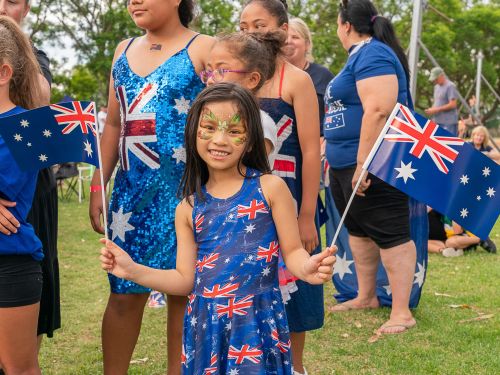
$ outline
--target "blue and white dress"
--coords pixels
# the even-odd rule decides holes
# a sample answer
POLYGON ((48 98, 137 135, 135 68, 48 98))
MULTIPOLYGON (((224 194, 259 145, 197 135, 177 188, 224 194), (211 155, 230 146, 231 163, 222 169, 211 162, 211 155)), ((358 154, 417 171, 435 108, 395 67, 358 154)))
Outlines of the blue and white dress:
POLYGON ((228 199, 217 199, 204 191, 205 201, 195 199, 193 211, 193 224, 195 240, 198 245, 198 250, 194 289, 189 299, 184 321, 183 356, 183 374, 251 375, 292 374, 289 332, 285 311, 278 284, 278 259, 279 247, 276 230, 270 209, 262 193, 260 182, 260 173, 247 168, 247 175, 240 190, 228 199))
MULTIPOLYGON (((197 74, 188 53, 188 49, 194 37, 186 46, 145 77, 137 75, 129 66, 126 54, 132 40, 113 66, 114 85, 121 112, 121 134, 119 146, 120 164, 115 180, 109 210, 108 221, 109 225, 108 234, 110 239, 129 253, 134 261, 154 268, 167 269, 175 268, 176 260, 176 243, 174 223, 175 209, 178 203, 176 193, 185 166, 184 131, 188 111, 192 102, 204 86, 197 74)), ((110 274, 111 291, 115 293, 147 293, 149 289, 129 281, 117 278, 110 274)))

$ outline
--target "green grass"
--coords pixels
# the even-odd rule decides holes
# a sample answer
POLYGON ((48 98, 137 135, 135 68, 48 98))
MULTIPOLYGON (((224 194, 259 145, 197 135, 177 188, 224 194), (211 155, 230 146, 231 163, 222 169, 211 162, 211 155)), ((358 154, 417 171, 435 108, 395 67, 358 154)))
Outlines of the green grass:
MULTIPOLYGON (((459 258, 446 258, 430 254, 427 277, 422 299, 414 313, 419 325, 404 335, 386 336, 374 343, 367 342, 374 332, 388 317, 389 309, 338 314, 327 313, 324 328, 308 335, 305 359, 309 374, 495 374, 500 372, 500 295, 498 286, 500 278, 500 257, 478 250, 459 258), (480 313, 495 315, 490 319, 464 323, 459 321, 476 317, 480 313), (466 308, 451 308, 450 305, 466 305, 466 308)), ((60 202, 59 233, 59 256, 61 279, 62 328, 56 332, 53 339, 45 339, 40 355, 43 374, 102 374, 102 354, 100 346, 100 325, 108 294, 107 275, 100 269, 98 260, 99 236, 92 231, 88 218, 88 200, 80 205, 74 200, 70 202, 60 202)), ((141 363, 131 365, 129 374, 166 374, 166 309, 146 309, 142 331, 132 359, 147 359, 141 363)), ((325 305, 329 306, 335 303, 332 296, 334 290, 330 283, 326 286, 325 305)), ((499 245, 500 221, 491 234, 499 245)))

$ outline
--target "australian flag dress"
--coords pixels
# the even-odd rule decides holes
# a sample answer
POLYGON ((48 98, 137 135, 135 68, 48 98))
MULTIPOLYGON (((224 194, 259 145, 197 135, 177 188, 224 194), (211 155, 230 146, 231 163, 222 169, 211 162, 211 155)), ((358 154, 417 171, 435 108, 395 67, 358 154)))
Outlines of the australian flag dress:
MULTIPOLYGON (((176 193, 185 165, 185 150, 183 146, 185 124, 191 103, 204 86, 197 74, 188 53, 188 49, 194 37, 186 46, 145 77, 137 75, 129 66, 126 53, 133 40, 129 44, 124 52, 116 61, 112 71, 116 95, 120 105, 121 119, 121 133, 119 145, 120 164, 116 176, 110 204, 108 218, 110 239, 130 254, 134 261, 155 268, 168 269, 175 268, 176 260, 176 243, 174 223, 175 208, 178 203, 176 193)), ((129 281, 117 278, 110 274, 111 291, 115 293, 147 293, 148 289, 129 281)))
MULTIPOLYGON (((284 68, 281 72, 279 98, 260 98, 259 103, 262 110, 268 113, 275 122, 277 127, 277 142, 274 152, 269 156, 272 173, 281 177, 287 185, 295 201, 298 214, 302 201, 302 157, 295 113, 293 106, 283 100, 281 94, 282 83, 284 78, 284 68)), ((295 278, 289 279, 291 275, 281 260, 280 266, 280 283, 283 299, 286 303, 286 309, 290 330, 294 332, 302 332, 317 329, 323 326, 324 320, 323 285, 312 285, 295 278)), ((315 224, 318 232, 318 238, 320 238, 319 229, 319 215, 317 211, 315 224)), ((313 251, 314 255, 321 251, 321 244, 313 251)))
POLYGON ((204 188, 204 200, 195 199, 193 211, 193 221, 194 235, 198 248, 194 289, 190 296, 184 320, 183 352, 182 356, 183 374, 204 375, 237 375, 292 374, 289 332, 284 308, 278 284, 278 257, 279 247, 276 230, 270 209, 262 193, 258 171, 247 169, 247 175, 240 190, 230 198, 220 199, 210 196, 204 188))

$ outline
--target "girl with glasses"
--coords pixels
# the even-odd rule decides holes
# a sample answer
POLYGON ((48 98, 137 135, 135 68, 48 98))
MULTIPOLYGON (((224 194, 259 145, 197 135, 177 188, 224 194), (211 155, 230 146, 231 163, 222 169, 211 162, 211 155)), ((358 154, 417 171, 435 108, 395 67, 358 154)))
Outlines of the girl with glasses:
MULTIPOLYGON (((219 82, 234 82, 250 90, 255 94, 274 73, 276 58, 284 41, 283 33, 274 33, 270 32, 263 34, 259 33, 253 34, 237 33, 225 35, 218 38, 210 53, 206 70, 201 72, 200 76, 203 82, 209 85, 219 82)), ((274 150, 277 139, 277 130, 275 121, 265 112, 260 110, 267 154, 274 150)))

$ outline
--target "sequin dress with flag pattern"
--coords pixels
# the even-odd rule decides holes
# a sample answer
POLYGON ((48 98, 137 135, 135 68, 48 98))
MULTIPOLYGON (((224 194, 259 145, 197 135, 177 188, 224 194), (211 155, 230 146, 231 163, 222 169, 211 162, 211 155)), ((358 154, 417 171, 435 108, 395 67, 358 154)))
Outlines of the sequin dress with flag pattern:
MULTIPOLYGON (((178 203, 176 192, 184 169, 185 157, 185 150, 183 146, 184 130, 190 104, 204 87, 196 72, 188 53, 188 49, 193 39, 186 46, 145 77, 137 75, 129 65, 126 53, 133 39, 115 63, 112 71, 116 95, 120 105, 121 119, 121 133, 119 147, 120 161, 114 184, 108 215, 109 231, 108 237, 130 254, 134 261, 155 268, 167 269, 175 268, 176 258, 176 243, 174 223, 175 208, 178 203)), ((110 274, 111 291, 115 293, 147 293, 148 289, 129 281, 117 278, 110 274)))
POLYGON ((193 211, 193 222, 194 234, 198 249, 194 290, 190 296, 184 321, 183 355, 182 354, 183 374, 204 375, 238 375, 292 374, 289 332, 284 308, 278 284, 278 259, 279 247, 276 230, 270 209, 262 193, 258 172, 247 169, 247 175, 239 192, 227 199, 216 199, 204 191, 206 200, 202 201, 195 199, 193 211))

